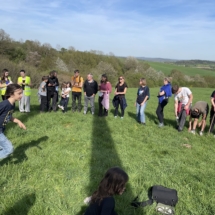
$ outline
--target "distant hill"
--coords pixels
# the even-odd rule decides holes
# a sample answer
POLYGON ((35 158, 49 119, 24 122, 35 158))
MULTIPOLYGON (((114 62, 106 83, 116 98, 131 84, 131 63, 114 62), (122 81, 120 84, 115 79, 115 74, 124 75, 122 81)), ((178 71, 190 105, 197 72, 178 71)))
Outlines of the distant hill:
POLYGON ((141 57, 137 57, 137 59, 146 61, 151 62, 166 62, 173 63, 178 61, 180 60, 173 59, 159 58, 153 58, 141 57))

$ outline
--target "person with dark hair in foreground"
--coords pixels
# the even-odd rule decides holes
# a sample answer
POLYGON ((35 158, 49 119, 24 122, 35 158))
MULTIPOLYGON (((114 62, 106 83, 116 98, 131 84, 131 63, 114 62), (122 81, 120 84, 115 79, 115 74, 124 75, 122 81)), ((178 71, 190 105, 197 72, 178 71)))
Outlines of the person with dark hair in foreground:
POLYGON ((191 133, 195 134, 195 130, 197 125, 197 122, 198 124, 198 127, 201 127, 200 133, 199 133, 201 137, 203 134, 203 132, 206 126, 206 120, 209 110, 209 106, 207 102, 201 101, 199 101, 195 103, 195 104, 191 109, 189 123, 189 129, 188 129, 191 133), (202 116, 202 120, 199 123, 198 122, 198 120, 200 117, 201 116, 202 116), (192 119, 194 119, 193 123, 193 127, 192 124, 192 119))
POLYGON ((19 120, 15 118, 12 117, 12 115, 14 108, 15 102, 21 100, 23 91, 21 86, 17 84, 11 84, 7 86, 7 88, 5 96, 6 99, 0 103, 0 159, 3 159, 7 157, 12 153, 13 153, 13 148, 12 144, 7 138, 4 134, 5 129, 6 125, 9 121, 11 121, 18 124, 20 128, 26 129, 25 125, 19 120))
POLYGON ((189 115, 190 108, 192 104, 193 97, 192 93, 189 88, 185 87, 180 87, 177 85, 176 85, 172 87, 172 93, 176 96, 174 97, 175 101, 175 104, 174 104, 176 120, 178 121, 178 128, 177 128, 180 133, 182 131, 186 121, 186 116, 189 115))
POLYGON ((109 169, 106 173, 104 177, 101 181, 98 188, 89 199, 89 204, 90 204, 84 215, 117 215, 115 211, 114 212, 115 205, 115 201, 113 197, 115 195, 122 195, 125 190, 126 183, 127 183, 129 178, 126 172, 121 169, 122 168, 116 167, 114 167, 109 169))

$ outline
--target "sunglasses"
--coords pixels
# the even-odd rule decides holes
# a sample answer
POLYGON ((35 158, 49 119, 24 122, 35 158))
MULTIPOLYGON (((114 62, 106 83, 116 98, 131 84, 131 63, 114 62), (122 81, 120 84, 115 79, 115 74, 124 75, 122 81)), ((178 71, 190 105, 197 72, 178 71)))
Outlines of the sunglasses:
POLYGON ((119 80, 123 80, 123 78, 119 78, 119 80))

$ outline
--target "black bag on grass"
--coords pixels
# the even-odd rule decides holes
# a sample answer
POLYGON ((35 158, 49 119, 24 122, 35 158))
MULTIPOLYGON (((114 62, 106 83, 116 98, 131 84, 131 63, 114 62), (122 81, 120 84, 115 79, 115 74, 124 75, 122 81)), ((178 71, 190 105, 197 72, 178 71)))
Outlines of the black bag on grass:
POLYGON ((178 201, 177 191, 174 189, 167 188, 160 185, 156 185, 149 188, 148 193, 149 200, 141 202, 138 202, 138 196, 131 204, 132 206, 137 207, 144 207, 148 205, 152 205, 154 201, 155 202, 157 203, 156 210, 156 211, 160 212, 164 214, 173 215, 175 212, 174 208, 176 205, 178 201))

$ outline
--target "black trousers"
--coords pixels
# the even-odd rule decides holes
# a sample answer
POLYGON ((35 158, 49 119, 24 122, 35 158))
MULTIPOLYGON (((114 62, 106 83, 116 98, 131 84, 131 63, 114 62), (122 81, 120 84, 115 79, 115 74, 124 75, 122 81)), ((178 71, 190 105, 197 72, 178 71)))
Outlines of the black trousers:
POLYGON ((47 101, 48 105, 47 103, 48 109, 48 110, 52 110, 51 109, 55 111, 56 111, 57 107, 57 99, 58 93, 55 91, 47 91, 47 101), (51 98, 52 100, 52 106, 51 103, 51 98))
POLYGON ((60 103, 60 105, 64 107, 64 108, 63 112, 67 112, 67 108, 69 100, 69 97, 63 98, 62 96, 60 103))
POLYGON ((212 133, 214 129, 215 121, 215 116, 213 119, 214 114, 215 114, 213 106, 212 105, 210 112, 210 126, 211 130, 210 128, 210 133, 212 133))
POLYGON ((76 111, 74 110, 78 109, 78 111, 81 111, 82 106, 81 105, 81 99, 82 93, 80 92, 72 92, 72 111, 76 111), (78 106, 76 106, 76 100, 78 100, 78 106))
POLYGON ((120 105, 121 111, 121 117, 124 117, 124 111, 123 104, 123 100, 119 98, 120 99, 117 99, 115 104, 116 104, 114 116, 117 116, 118 114, 118 109, 120 105))
POLYGON ((47 111, 47 96, 44 96, 40 95, 41 101, 40 107, 40 111, 43 111, 41 112, 47 111))
POLYGON ((160 104, 159 102, 156 112, 157 116, 160 123, 163 123, 164 115, 163 111, 165 106, 168 104, 168 100, 163 100, 160 104))
POLYGON ((98 99, 99 107, 99 116, 108 116, 108 110, 104 108, 103 109, 103 105, 101 103, 103 99, 103 95, 101 98, 100 95, 98 99))

